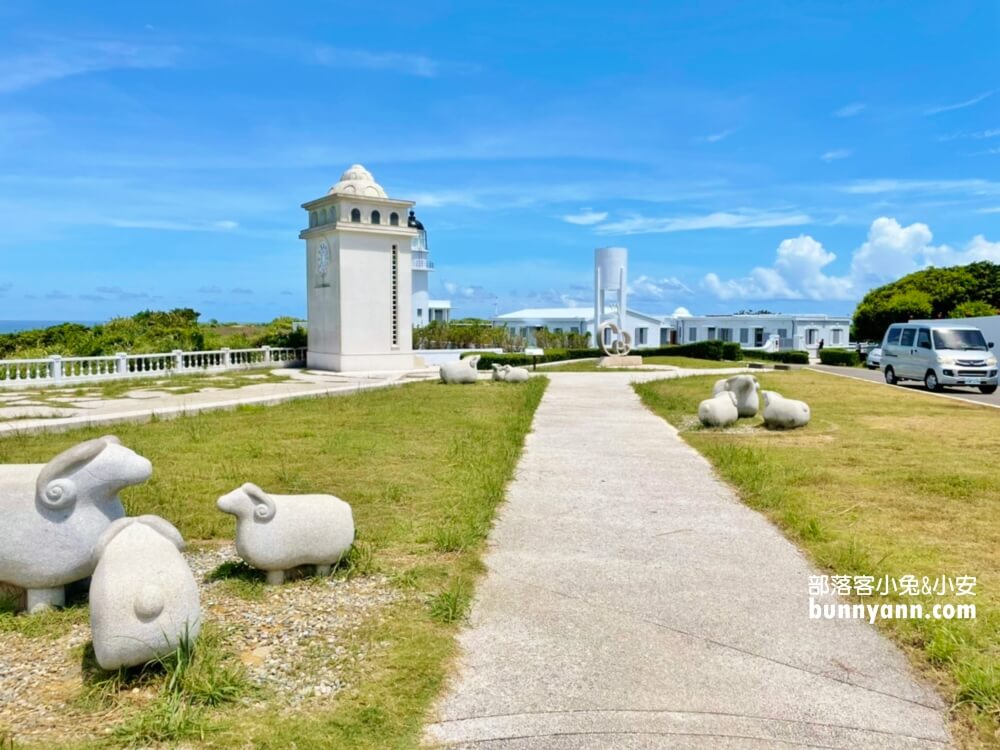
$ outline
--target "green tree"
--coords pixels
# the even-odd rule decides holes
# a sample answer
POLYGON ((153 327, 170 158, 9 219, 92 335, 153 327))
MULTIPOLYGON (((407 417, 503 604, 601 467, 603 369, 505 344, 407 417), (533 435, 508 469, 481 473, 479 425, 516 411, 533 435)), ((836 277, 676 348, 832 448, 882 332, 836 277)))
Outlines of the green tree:
POLYGON ((996 308, 987 302, 980 300, 972 300, 960 303, 953 308, 947 317, 954 318, 961 318, 991 316, 997 314, 996 308))
POLYGON ((978 315, 992 315, 1000 306, 1000 265, 985 260, 967 265, 944 268, 930 268, 910 274, 898 280, 869 291, 855 309, 853 324, 853 337, 859 340, 879 340, 890 323, 905 322, 912 318, 940 318, 956 316, 958 311, 967 316, 971 310, 978 315))

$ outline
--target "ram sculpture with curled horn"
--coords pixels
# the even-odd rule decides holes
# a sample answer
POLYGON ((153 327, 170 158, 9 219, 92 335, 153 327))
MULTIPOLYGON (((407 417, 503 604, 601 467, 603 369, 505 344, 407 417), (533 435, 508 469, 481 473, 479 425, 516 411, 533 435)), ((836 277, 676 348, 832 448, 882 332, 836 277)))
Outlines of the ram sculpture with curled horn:
POLYGON ((58 455, 40 469, 25 465, 23 474, 13 473, 0 479, 0 581, 27 590, 27 609, 31 612, 53 606, 62 606, 65 601, 65 585, 91 576, 94 569, 93 552, 100 534, 114 521, 124 516, 126 512, 117 494, 124 488, 145 482, 152 475, 152 465, 148 460, 122 445, 115 436, 105 436, 78 444, 58 455))
POLYGON ((595 289, 594 328, 595 342, 608 357, 622 357, 629 354, 631 347, 631 337, 625 329, 624 320, 626 314, 627 296, 627 249, 620 247, 609 247, 595 249, 595 289), (609 318, 607 292, 613 292, 615 296, 613 310, 609 318))
POLYGON ((328 575, 332 568, 352 547, 355 529, 352 512, 349 504, 332 495, 278 495, 268 493, 253 483, 246 483, 217 500, 218 510, 236 516, 236 546, 238 554, 251 566, 265 571, 268 584, 279 584, 284 581, 286 572, 304 565, 316 566, 317 575, 328 575))

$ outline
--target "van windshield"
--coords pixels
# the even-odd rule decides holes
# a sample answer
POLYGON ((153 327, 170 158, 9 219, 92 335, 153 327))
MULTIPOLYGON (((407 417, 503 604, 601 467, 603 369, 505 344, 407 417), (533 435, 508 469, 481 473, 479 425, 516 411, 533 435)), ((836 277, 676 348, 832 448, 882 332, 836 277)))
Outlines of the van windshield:
POLYGON ((988 347, 982 333, 978 330, 944 329, 934 329, 933 333, 934 347, 938 350, 944 349, 961 350, 976 350, 987 351, 988 347))

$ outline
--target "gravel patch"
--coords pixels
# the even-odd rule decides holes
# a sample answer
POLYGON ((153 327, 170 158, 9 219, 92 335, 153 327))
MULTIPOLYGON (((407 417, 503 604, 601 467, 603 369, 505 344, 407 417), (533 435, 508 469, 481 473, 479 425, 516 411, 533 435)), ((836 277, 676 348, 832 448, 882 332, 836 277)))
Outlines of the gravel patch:
MULTIPOLYGON (((232 544, 214 548, 201 548, 184 553, 199 583, 204 621, 222 632, 222 648, 243 664, 250 681, 262 688, 261 700, 293 709, 313 700, 327 699, 349 686, 348 677, 376 650, 389 644, 372 644, 357 637, 357 632, 378 617, 386 606, 403 598, 384 575, 348 579, 304 577, 276 587, 264 587, 259 599, 240 597, 226 580, 206 581, 206 576, 224 563, 239 561, 232 544)), ((79 707, 75 702, 84 690, 81 656, 91 637, 87 623, 74 623, 56 638, 42 636, 29 638, 17 633, 0 633, 0 739, 7 730, 23 741, 56 742, 64 738, 104 734, 109 724, 122 717, 79 707)))

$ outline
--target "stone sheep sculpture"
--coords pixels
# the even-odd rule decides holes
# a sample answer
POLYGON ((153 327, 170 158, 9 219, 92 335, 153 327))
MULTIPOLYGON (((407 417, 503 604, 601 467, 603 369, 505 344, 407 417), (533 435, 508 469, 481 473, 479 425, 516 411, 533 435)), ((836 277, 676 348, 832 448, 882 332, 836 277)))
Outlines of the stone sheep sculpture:
POLYGON ((58 455, 42 468, 34 479, 0 487, 0 580, 27 590, 27 610, 31 612, 65 604, 65 585, 91 576, 94 569, 93 551, 99 537, 111 523, 126 514, 118 494, 124 488, 145 482, 152 474, 151 462, 122 445, 115 436, 105 436, 78 444, 58 455))
POLYGON ((331 495, 269 495, 253 483, 246 483, 239 488, 219 498, 217 504, 219 510, 237 516, 236 551, 250 566, 266 571, 268 584, 282 584, 286 571, 302 565, 315 565, 317 575, 328 575, 331 569, 352 546, 355 532, 352 510, 349 504, 331 495))
POLYGON ((100 536, 94 555, 96 566, 90 585, 90 619, 94 651, 99 666, 106 670, 142 665, 173 653, 184 639, 195 640, 200 630, 201 614, 199 591, 193 574, 181 552, 185 543, 176 528, 158 516, 148 515, 117 519, 100 536))
POLYGON ((513 367, 510 365, 502 365, 494 364, 492 379, 496 381, 516 383, 526 382, 530 376, 529 372, 526 368, 520 367, 513 367))
POLYGON ((446 384, 469 383, 475 383, 478 377, 477 368, 480 359, 480 355, 473 355, 455 362, 448 362, 440 365, 439 371, 441 380, 446 384))
POLYGON ((739 418, 736 395, 729 390, 720 392, 711 398, 701 401, 698 408, 698 417, 703 425, 711 427, 724 427, 735 423, 739 418))
POLYGON ((805 426, 810 420, 810 408, 805 402, 786 398, 773 391, 761 391, 764 402, 763 415, 764 424, 769 428, 788 429, 805 426))
POLYGON ((723 391, 729 391, 734 393, 736 397, 738 413, 740 418, 754 417, 757 413, 759 408, 758 390, 759 386, 757 379, 751 375, 736 375, 716 382, 713 388, 713 396, 723 391))

